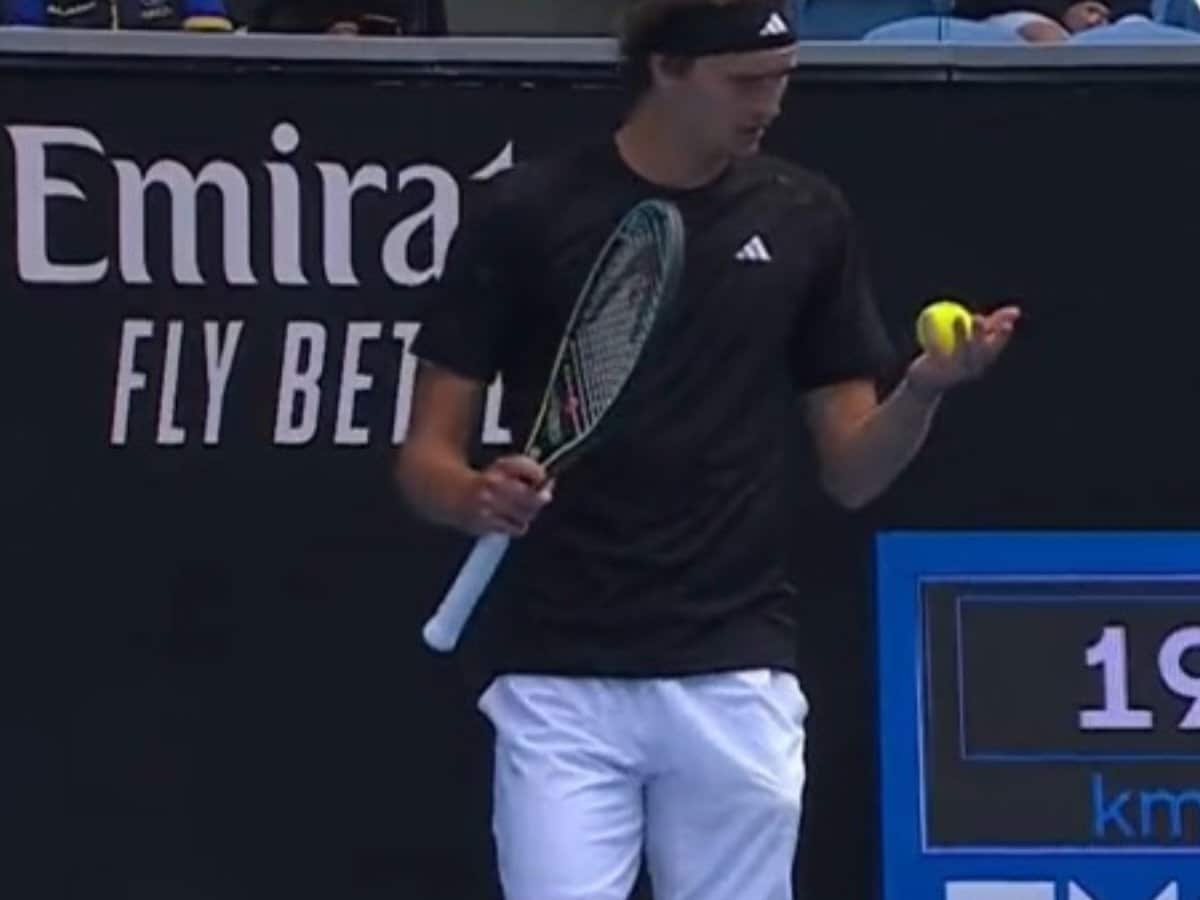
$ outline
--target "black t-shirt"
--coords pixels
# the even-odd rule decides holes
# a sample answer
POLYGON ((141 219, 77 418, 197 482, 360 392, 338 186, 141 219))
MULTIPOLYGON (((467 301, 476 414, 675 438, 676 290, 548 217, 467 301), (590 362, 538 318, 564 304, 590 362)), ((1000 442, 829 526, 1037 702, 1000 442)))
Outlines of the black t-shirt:
POLYGON ((675 314, 649 362, 626 388, 620 425, 561 477, 555 496, 524 537, 514 541, 483 602, 487 614, 479 619, 491 671, 610 676, 669 676, 761 666, 795 670, 795 595, 784 568, 788 550, 798 539, 780 526, 786 438, 798 413, 797 392, 850 379, 875 377, 890 361, 891 349, 874 306, 849 210, 838 191, 822 178, 764 155, 735 162, 711 185, 695 190, 662 189, 642 179, 626 166, 611 141, 555 160, 521 165, 494 180, 478 203, 470 202, 450 250, 438 295, 413 347, 421 358, 484 382, 502 372, 505 389, 504 420, 523 447, 567 317, 595 256, 624 213, 641 200, 656 196, 677 204, 686 228, 686 268, 675 314))

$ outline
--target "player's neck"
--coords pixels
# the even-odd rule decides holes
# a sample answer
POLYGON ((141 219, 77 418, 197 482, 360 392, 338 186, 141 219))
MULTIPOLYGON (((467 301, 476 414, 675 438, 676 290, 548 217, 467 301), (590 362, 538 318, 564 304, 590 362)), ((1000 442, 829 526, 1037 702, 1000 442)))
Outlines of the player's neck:
POLYGON ((694 142, 689 140, 668 118, 648 106, 642 106, 637 109, 617 132, 615 138, 619 153, 625 164, 643 179, 662 187, 688 190, 702 187, 715 181, 732 161, 727 154, 706 154, 697 150, 694 142))

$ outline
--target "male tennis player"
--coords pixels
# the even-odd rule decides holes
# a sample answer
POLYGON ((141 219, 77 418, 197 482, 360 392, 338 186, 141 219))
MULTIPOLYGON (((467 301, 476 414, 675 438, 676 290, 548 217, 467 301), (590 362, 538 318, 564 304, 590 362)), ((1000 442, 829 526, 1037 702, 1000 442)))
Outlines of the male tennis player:
POLYGON ((470 209, 453 245, 439 296, 414 348, 422 361, 409 436, 398 469, 405 495, 427 518, 468 532, 518 535, 485 599, 478 623, 496 673, 479 702, 496 730, 494 826, 501 879, 508 900, 625 900, 634 883, 644 849, 657 900, 784 900, 789 897, 801 810, 806 703, 796 678, 796 602, 783 562, 799 539, 779 526, 787 429, 800 393, 827 491, 850 508, 876 498, 918 452, 943 393, 987 369, 1008 342, 1019 312, 1009 308, 976 320, 973 336, 952 355, 917 358, 894 393, 880 401, 874 385, 891 352, 868 291, 867 274, 846 204, 831 184, 799 168, 757 153, 764 132, 776 117, 798 52, 793 33, 775 6, 764 1, 646 0, 630 16, 622 41, 636 102, 616 136, 553 161, 522 165, 496 180, 487 206, 470 209), (468 460, 485 386, 503 372, 508 420, 523 443, 567 317, 601 243, 634 203, 653 196, 677 203, 687 229, 686 271, 669 337, 642 363, 636 392, 623 399, 621 426, 551 486, 536 461, 508 455, 477 471, 468 460))

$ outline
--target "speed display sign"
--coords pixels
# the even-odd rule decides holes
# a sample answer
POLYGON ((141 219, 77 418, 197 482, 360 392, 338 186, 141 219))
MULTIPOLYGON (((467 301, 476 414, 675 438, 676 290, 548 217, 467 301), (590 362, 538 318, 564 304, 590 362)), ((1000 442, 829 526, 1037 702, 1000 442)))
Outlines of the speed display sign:
POLYGON ((1158 894, 1200 900, 1200 535, 899 534, 880 537, 877 558, 886 898, 935 897, 1007 897, 997 884, 1036 884, 1052 898, 1157 900, 1158 894), (988 885, 972 895, 970 884, 988 885))

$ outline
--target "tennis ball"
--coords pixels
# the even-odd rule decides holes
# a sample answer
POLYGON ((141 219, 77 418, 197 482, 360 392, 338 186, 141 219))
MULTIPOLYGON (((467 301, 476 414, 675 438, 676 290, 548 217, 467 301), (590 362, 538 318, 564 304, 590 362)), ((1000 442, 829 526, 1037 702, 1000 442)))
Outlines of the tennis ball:
POLYGON ((960 304, 951 300, 939 300, 928 305, 922 310, 917 320, 916 334, 918 342, 923 350, 946 355, 953 353, 957 340, 956 323, 962 322, 966 336, 970 336, 973 326, 973 320, 970 312, 960 304))

